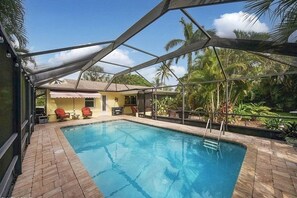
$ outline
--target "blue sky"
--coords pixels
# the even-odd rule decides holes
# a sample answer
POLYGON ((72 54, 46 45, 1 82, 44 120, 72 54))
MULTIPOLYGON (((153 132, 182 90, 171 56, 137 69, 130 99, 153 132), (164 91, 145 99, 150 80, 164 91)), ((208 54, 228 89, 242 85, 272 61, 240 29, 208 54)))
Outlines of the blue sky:
MULTIPOLYGON (((31 52, 76 45, 110 40, 114 40, 161 1, 155 0, 128 0, 130 1, 114 0, 25 0, 24 3, 26 13, 25 18, 25 25, 29 42, 28 47, 31 52)), ((164 46, 169 40, 176 38, 183 38, 182 27, 179 21, 181 17, 185 17, 180 11, 176 10, 168 13, 127 42, 129 44, 148 51, 154 54, 161 55, 166 53, 164 46)), ((233 37, 230 34, 230 28, 241 28, 246 29, 246 23, 237 21, 243 16, 239 12, 244 10, 244 3, 230 3, 226 4, 187 9, 188 12, 202 25, 207 29, 216 29, 225 37, 233 37)), ((117 51, 112 54, 107 60, 131 66, 136 65, 151 58, 153 58, 121 46, 117 51)), ((57 60, 61 61, 84 52, 78 51, 76 52, 69 52, 57 53, 50 56, 43 56, 37 57, 38 62, 46 66, 50 62, 57 63, 57 60)), ((250 29, 257 31, 269 31, 270 25, 268 18, 261 18, 259 23, 250 29)), ((174 67, 179 76, 184 74, 186 66, 185 61, 181 61, 174 67)), ((151 81, 157 66, 151 68, 141 71, 143 75, 147 76, 151 81)), ((106 71, 113 72, 117 72, 123 70, 123 68, 112 68, 106 64, 106 71)), ((173 84, 177 81, 169 80, 173 84)), ((92 50, 99 50, 99 48, 92 50)))

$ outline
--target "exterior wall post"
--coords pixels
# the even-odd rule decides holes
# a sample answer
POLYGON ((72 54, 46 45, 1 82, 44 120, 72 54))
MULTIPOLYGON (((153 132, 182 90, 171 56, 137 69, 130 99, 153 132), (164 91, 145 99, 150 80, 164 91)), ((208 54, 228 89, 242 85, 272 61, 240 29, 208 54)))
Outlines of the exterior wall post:
POLYGON ((182 85, 182 124, 184 124, 184 120, 185 116, 184 117, 185 105, 185 94, 184 85, 182 85))

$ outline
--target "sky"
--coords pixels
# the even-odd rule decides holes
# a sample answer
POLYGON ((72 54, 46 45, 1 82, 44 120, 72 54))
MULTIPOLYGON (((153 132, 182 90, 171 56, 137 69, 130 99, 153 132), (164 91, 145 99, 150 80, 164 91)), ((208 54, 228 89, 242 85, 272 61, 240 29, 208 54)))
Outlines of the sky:
MULTIPOLYGON (((25 14, 25 25, 29 42, 27 48, 32 52, 40 51, 71 46, 97 42, 114 40, 158 4, 160 0, 92 0, 24 0, 25 14)), ((269 32, 272 28, 268 17, 262 17, 252 25, 245 19, 246 15, 244 7, 245 3, 228 3, 225 4, 186 9, 198 23, 208 29, 215 29, 219 37, 234 38, 233 30, 237 29, 246 31, 269 32)), ((173 39, 179 38, 183 38, 183 28, 179 21, 182 17, 186 18, 179 9, 167 13, 134 37, 125 43, 160 56, 167 53, 164 47, 167 42, 173 39)), ((68 51, 35 57, 40 68, 55 66, 66 62, 100 50, 103 46, 94 46, 94 47, 68 51)), ((154 58, 126 47, 119 47, 103 60, 129 66, 134 66, 148 60, 154 58)), ((178 77, 183 76, 186 72, 186 61, 181 59, 178 63, 174 63, 172 67, 178 77)), ((155 65, 148 68, 138 71, 150 81, 155 77, 156 69, 161 65, 155 65)), ((126 69, 101 63, 100 65, 107 72, 115 73, 126 69)), ((175 78, 171 77, 166 84, 176 84, 177 82, 175 78)), ((66 78, 77 78, 77 74, 65 77, 66 78)))

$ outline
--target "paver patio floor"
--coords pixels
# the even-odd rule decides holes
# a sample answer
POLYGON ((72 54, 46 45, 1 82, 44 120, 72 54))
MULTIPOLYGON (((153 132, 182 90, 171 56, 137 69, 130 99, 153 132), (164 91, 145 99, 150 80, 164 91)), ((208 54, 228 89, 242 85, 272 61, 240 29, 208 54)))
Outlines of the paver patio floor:
MULTIPOLYGON (((27 149, 23 163, 23 173, 18 178, 14 187, 12 197, 103 197, 102 193, 98 189, 85 169, 61 131, 59 127, 74 125, 84 124, 103 121, 121 119, 131 120, 156 126, 169 128, 194 134, 203 135, 205 129, 190 126, 128 116, 106 116, 102 117, 84 120, 73 120, 69 121, 36 125, 35 130, 31 137, 31 142, 27 149)), ((280 141, 248 136, 226 132, 222 139, 242 143, 247 147, 247 152, 234 190, 233 197, 297 197, 297 149, 280 141)))

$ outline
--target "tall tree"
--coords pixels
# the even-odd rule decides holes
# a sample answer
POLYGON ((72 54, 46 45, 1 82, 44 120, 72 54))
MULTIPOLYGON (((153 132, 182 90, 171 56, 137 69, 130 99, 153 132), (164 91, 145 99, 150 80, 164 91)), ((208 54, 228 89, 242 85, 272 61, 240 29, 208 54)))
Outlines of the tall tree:
MULTIPOLYGON (((202 82, 214 80, 220 80, 224 79, 215 54, 213 50, 209 48, 206 48, 203 55, 198 56, 195 60, 194 67, 192 74, 188 79, 188 82, 202 82)), ((201 85, 195 87, 196 90, 187 90, 189 97, 189 103, 195 103, 196 98, 201 97, 200 100, 202 103, 200 107, 203 106, 211 112, 215 112, 219 108, 221 100, 222 100, 221 96, 222 90, 222 85, 221 81, 216 83, 209 83, 201 85)), ((192 104, 193 108, 198 108, 193 105, 192 104)))
POLYGON ((147 86, 151 86, 151 83, 145 80, 145 79, 138 75, 134 74, 125 74, 127 75, 122 75, 117 77, 114 82, 117 83, 121 84, 134 85, 147 86))
MULTIPOLYGON (((198 29, 194 31, 193 25, 192 23, 188 23, 183 19, 185 18, 181 18, 180 23, 182 24, 183 28, 184 39, 174 39, 170 41, 165 45, 165 49, 168 51, 173 48, 179 46, 186 46, 198 40, 200 40, 204 38, 206 38, 206 36, 198 29)), ((183 59, 186 55, 187 56, 188 72, 191 71, 193 63, 193 54, 192 52, 182 56, 183 59)), ((177 63, 180 57, 178 57, 177 56, 176 61, 177 63)), ((211 34, 213 34, 212 31, 211 34)))
POLYGON ((166 85, 165 80, 172 76, 171 70, 173 72, 175 71, 171 68, 171 61, 168 61, 166 62, 161 65, 160 66, 157 70, 156 77, 160 79, 161 83, 161 84, 166 85))
POLYGON ((95 81, 105 82, 109 80, 109 75, 106 75, 104 72, 103 74, 104 70, 102 67, 94 65, 95 66, 93 66, 83 73, 83 75, 82 79, 86 80, 95 81))
POLYGON ((158 87, 162 85, 162 83, 159 77, 156 76, 153 80, 152 83, 154 86, 158 87))
POLYGON ((9 37, 10 37, 10 40, 16 42, 15 40, 16 38, 19 44, 19 48, 24 49, 27 43, 27 40, 26 33, 24 25, 24 16, 25 12, 24 10, 23 1, 22 0, 1 0, 0 3, 0 21, 9 37))
MULTIPOLYGON (((279 42, 287 42, 289 37, 291 36, 291 34, 297 30, 297 1, 295 0, 248 0, 248 2, 246 6, 247 11, 255 14, 257 19, 258 18, 265 14, 269 14, 270 18, 274 21, 277 21, 278 23, 274 29, 272 33, 273 40, 275 40, 279 42)), ((297 42, 297 36, 295 36, 295 42, 297 42)))

